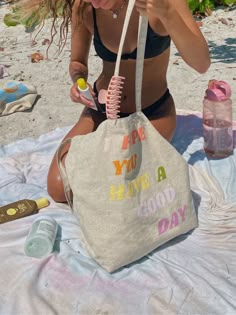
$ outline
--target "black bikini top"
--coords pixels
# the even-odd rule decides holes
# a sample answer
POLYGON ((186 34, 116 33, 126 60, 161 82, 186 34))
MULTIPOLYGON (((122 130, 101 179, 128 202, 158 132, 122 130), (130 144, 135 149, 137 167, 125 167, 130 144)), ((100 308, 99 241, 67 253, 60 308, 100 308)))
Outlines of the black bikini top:
MULTIPOLYGON (((159 55, 165 51, 170 45, 170 40, 171 42, 170 36, 161 36, 155 33, 151 28, 149 24, 148 23, 148 28, 147 35, 145 53, 145 59, 154 57, 159 55)), ((93 7, 94 29, 94 39, 93 37, 94 47, 96 52, 99 57, 105 61, 115 62, 117 57, 117 54, 107 49, 102 42, 99 35, 96 20, 96 15, 95 10, 93 7)), ((131 53, 122 54, 121 59, 123 60, 132 59, 136 59, 137 52, 137 48, 131 53)))

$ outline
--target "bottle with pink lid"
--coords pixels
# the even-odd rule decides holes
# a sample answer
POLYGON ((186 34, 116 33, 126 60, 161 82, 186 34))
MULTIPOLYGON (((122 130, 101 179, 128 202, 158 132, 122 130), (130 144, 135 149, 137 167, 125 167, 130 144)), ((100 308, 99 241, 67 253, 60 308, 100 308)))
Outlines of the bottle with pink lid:
POLYGON ((232 118, 232 108, 231 91, 230 87, 228 83, 224 81, 210 80, 205 95, 203 102, 203 126, 204 148, 206 154, 212 157, 219 158, 223 158, 228 156, 232 154, 233 150, 233 141, 232 118))

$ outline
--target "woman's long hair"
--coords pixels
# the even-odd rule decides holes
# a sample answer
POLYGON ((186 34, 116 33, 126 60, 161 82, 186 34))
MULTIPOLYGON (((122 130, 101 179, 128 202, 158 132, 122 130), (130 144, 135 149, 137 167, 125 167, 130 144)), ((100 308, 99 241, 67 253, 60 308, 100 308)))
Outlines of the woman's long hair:
POLYGON ((80 0, 20 0, 19 2, 22 12, 24 19, 28 21, 28 28, 32 25, 41 25, 37 33, 38 34, 44 25, 45 20, 49 18, 52 20, 51 31, 51 43, 53 42, 55 35, 59 32, 59 44, 58 42, 59 53, 63 48, 66 43, 70 24, 71 24, 72 14, 72 9, 75 4, 77 8, 78 20, 78 24, 82 23, 82 19, 83 11, 87 4, 80 0))

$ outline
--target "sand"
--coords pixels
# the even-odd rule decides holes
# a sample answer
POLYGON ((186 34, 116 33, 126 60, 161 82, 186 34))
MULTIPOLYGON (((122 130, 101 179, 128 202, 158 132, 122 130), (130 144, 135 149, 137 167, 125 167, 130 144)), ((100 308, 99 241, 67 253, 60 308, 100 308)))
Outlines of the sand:
MULTIPOLYGON (((0 64, 7 66, 4 78, 0 79, 0 88, 7 80, 19 80, 28 81, 36 87, 40 97, 31 110, 0 117, 0 144, 6 144, 27 137, 37 137, 58 127, 72 126, 79 118, 83 105, 73 103, 70 99, 69 94, 71 83, 68 70, 70 55, 70 42, 69 38, 62 53, 59 56, 55 55, 58 47, 54 43, 49 52, 49 58, 36 63, 31 62, 31 54, 39 52, 46 57, 47 45, 43 45, 43 41, 50 38, 50 21, 47 21, 46 25, 38 35, 32 46, 32 39, 36 33, 26 33, 23 26, 7 27, 2 21, 3 16, 9 12, 9 6, 0 0, 0 49, 0 64)), ((210 16, 203 19, 201 29, 209 44, 212 62, 210 69, 204 74, 199 74, 184 63, 173 44, 171 46, 171 55, 168 72, 168 84, 175 101, 177 110, 182 109, 202 112, 202 101, 209 79, 226 80, 230 84, 233 92, 233 116, 236 121, 236 8, 230 10, 220 7, 210 16)), ((89 67, 89 82, 94 82, 101 68, 101 64, 92 47, 90 52, 89 67)))

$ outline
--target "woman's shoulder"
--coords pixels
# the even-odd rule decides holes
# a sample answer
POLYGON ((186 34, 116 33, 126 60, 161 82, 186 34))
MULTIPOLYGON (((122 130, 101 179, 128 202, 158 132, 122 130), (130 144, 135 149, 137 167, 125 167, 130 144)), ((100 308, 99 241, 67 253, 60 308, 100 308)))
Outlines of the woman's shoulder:
POLYGON ((93 16, 93 9, 92 5, 88 4, 90 5, 85 5, 84 9, 83 7, 82 17, 83 21, 88 29, 92 32, 93 32, 93 23, 94 25, 93 16))

